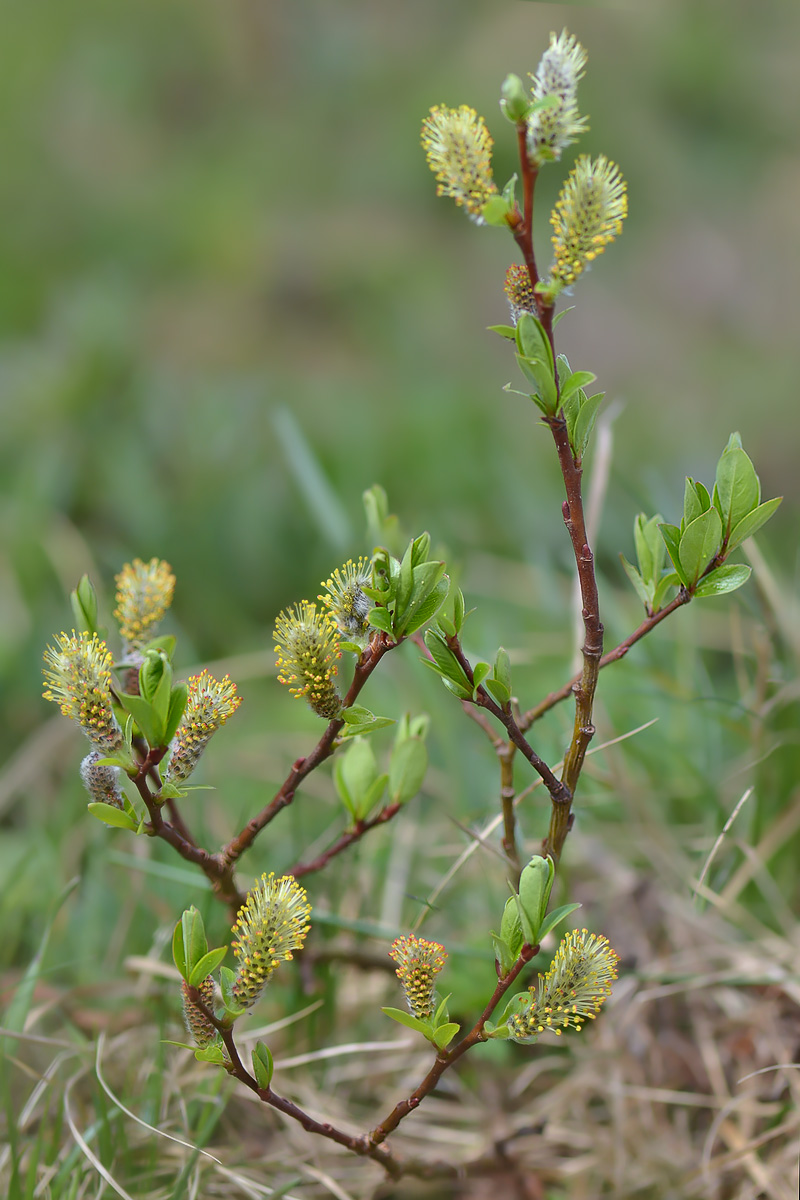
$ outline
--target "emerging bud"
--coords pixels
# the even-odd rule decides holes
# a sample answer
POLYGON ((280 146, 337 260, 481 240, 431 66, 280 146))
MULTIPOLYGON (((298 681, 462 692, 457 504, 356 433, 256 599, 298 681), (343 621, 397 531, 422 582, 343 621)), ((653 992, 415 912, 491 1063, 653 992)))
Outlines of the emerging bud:
POLYGON ((276 879, 271 873, 261 877, 250 891, 231 930, 237 939, 231 944, 239 965, 236 979, 232 987, 232 994, 240 1006, 249 1008, 256 1002, 280 962, 293 959, 292 951, 302 948, 309 929, 308 919, 311 911, 306 892, 291 875, 276 879))
POLYGON ((580 117, 577 105, 577 84, 583 76, 587 57, 586 52, 573 36, 564 31, 559 35, 551 34, 550 45, 538 65, 531 91, 535 102, 549 100, 548 104, 532 112, 528 119, 527 147, 531 163, 536 164, 560 159, 562 151, 588 128, 586 118, 580 117))
POLYGON ((108 764, 98 765, 98 760, 102 757, 97 751, 93 751, 82 760, 80 768, 81 779, 93 802, 98 802, 108 804, 120 809, 124 808, 122 795, 119 783, 119 769, 108 764))
POLYGON ((616 978, 618 957, 604 936, 591 934, 584 930, 569 932, 562 941, 547 973, 539 976, 538 989, 531 987, 529 1004, 522 1012, 514 1014, 508 1021, 509 1034, 512 1040, 524 1043, 533 1040, 546 1030, 553 1030, 559 1037, 564 1027, 580 1030, 586 1019, 593 1019, 611 992, 612 983, 616 978))
POLYGON ((501 87, 501 95, 500 106, 504 114, 514 125, 525 121, 530 105, 530 99, 519 76, 512 73, 507 75, 501 87))
POLYGON ((402 985, 408 1006, 412 1014, 420 1020, 428 1019, 433 1016, 435 979, 442 969, 448 956, 441 944, 407 935, 394 940, 389 954, 399 965, 395 971, 402 985))
POLYGON ((626 184, 617 166, 601 154, 595 161, 583 154, 578 159, 561 192, 550 219, 554 232, 552 239, 555 260, 551 270, 552 283, 561 287, 570 286, 588 266, 621 231, 623 221, 627 214, 626 184))
POLYGON ((326 607, 340 633, 346 638, 366 639, 369 628, 367 617, 373 603, 361 588, 371 585, 372 573, 370 562, 361 556, 355 564, 351 559, 347 561, 342 568, 337 568, 328 580, 321 584, 328 591, 318 597, 326 607))
MULTIPOLYGON (((196 1045, 201 1048, 207 1047, 217 1036, 217 1031, 205 1015, 200 1010, 189 996, 189 986, 184 979, 182 985, 183 1009, 185 1024, 196 1045)), ((201 999, 206 1008, 213 1012, 214 1004, 214 986, 212 977, 208 976, 196 987, 201 999)))
POLYGON ((493 141, 483 119, 470 107, 463 105, 456 110, 441 106, 432 107, 422 126, 422 145, 426 152, 427 161, 438 182, 437 195, 454 197, 457 205, 465 207, 469 215, 478 223, 482 223, 482 209, 490 197, 498 192, 491 172, 491 152, 493 141))
POLYGON ((116 578, 117 587, 115 617, 119 622, 121 636, 128 650, 140 649, 153 635, 157 624, 163 617, 172 602, 175 580, 169 564, 154 557, 146 564, 136 557, 131 564, 125 564, 116 578))
POLYGON ((528 312, 536 315, 537 310, 534 291, 531 282, 529 273, 526 267, 520 264, 512 264, 507 270, 505 279, 504 290, 509 303, 513 324, 516 326, 522 312, 528 312))
POLYGON ((178 785, 190 776, 213 734, 221 727, 240 705, 241 699, 236 692, 236 686, 227 675, 221 681, 217 681, 204 669, 200 675, 189 678, 187 704, 171 744, 171 753, 166 778, 168 782, 178 785))
POLYGON ((113 712, 111 701, 111 667, 113 659, 104 642, 84 631, 77 635, 73 629, 71 637, 63 632, 55 637, 56 647, 48 647, 44 654, 45 667, 43 672, 47 687, 42 696, 60 705, 63 714, 78 723, 84 733, 95 746, 105 754, 114 753, 122 744, 122 734, 113 712))
POLYGON ((341 710, 341 701, 334 683, 341 654, 339 634, 329 613, 318 613, 315 603, 303 600, 292 609, 284 610, 276 620, 274 635, 279 681, 288 686, 292 695, 304 698, 316 714, 328 720, 335 718, 341 710))

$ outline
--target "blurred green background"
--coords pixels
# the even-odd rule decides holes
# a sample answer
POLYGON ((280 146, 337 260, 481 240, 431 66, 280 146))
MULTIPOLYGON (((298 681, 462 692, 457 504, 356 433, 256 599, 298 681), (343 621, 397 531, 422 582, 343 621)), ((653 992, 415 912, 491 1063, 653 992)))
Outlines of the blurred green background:
MULTIPOLYGON (((24 963, 40 932, 39 914, 72 874, 82 874, 80 902, 55 956, 60 979, 91 981, 130 950, 147 951, 156 919, 168 923, 193 896, 181 874, 130 894, 112 855, 134 853, 125 838, 89 824, 75 770, 82 745, 41 697, 41 650, 54 631, 71 626, 66 594, 88 570, 112 610, 114 573, 133 556, 168 559, 179 580, 169 628, 180 634, 178 668, 227 657, 246 701, 205 770, 220 799, 198 801, 202 833, 215 845, 266 800, 318 728, 272 679, 271 628, 278 610, 317 587, 343 559, 366 550, 361 492, 380 481, 409 535, 427 528, 478 611, 469 650, 487 657, 503 641, 519 666, 524 704, 563 682, 570 670, 569 563, 555 459, 527 401, 501 390, 517 373, 507 346, 485 328, 508 318, 501 284, 515 246, 500 230, 474 228, 449 201, 438 200, 419 143, 419 124, 432 103, 473 104, 493 129, 497 180, 513 172, 513 137, 496 104, 503 75, 533 71, 552 31, 567 26, 590 52, 580 97, 592 129, 579 148, 617 160, 629 182, 630 216, 622 236, 580 282, 558 337, 574 368, 593 369, 615 408, 610 476, 596 544, 610 645, 641 619, 616 557, 632 553, 631 521, 640 508, 679 520, 685 473, 708 481, 731 429, 739 429, 769 495, 787 498, 758 543, 787 600, 782 612, 764 615, 754 582, 734 598, 691 606, 602 681, 601 731, 610 737, 658 715, 661 734, 626 759, 631 794, 656 787, 643 820, 684 820, 701 860, 742 788, 726 775, 750 719, 727 647, 743 627, 790 650, 798 567, 797 250, 800 240, 798 5, 712 0, 547 5, 516 0, 362 1, 300 0, 43 0, 3 6, 0 82, 4 160, 0 183, 0 609, 2 872, 5 890, 6 964, 24 963)), ((411 651, 391 662, 366 703, 448 712, 430 737, 434 769, 426 803, 443 802, 465 823, 489 814, 497 784, 492 756, 411 651)), ((287 867, 310 840, 340 827, 328 780, 315 776, 308 788, 320 809, 287 814, 284 831, 254 851, 245 871, 287 867)), ((589 831, 618 818, 619 773, 585 784, 589 831)), ((791 754, 771 756, 763 789, 783 796, 796 775, 796 707, 781 717, 791 754)), ((547 262, 548 213, 565 171, 556 165, 541 178, 538 247, 547 262)), ((564 749, 567 709, 544 722, 536 747, 553 760, 564 749)), ((347 899, 347 877, 325 893, 332 910, 347 899)), ((503 880, 486 869, 487 886, 502 903, 503 880)), ((765 670, 790 676, 779 654, 765 670)))

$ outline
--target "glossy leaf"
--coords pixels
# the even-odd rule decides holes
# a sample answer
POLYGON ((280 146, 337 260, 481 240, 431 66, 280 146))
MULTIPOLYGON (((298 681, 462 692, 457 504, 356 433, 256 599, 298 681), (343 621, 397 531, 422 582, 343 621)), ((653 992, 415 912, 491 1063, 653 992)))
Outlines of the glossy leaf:
POLYGON ((262 1042, 258 1041, 251 1051, 251 1057, 254 1076, 259 1087, 265 1091, 269 1089, 274 1069, 273 1057, 268 1047, 262 1042))
POLYGON ((417 794, 424 780, 428 764, 428 754, 424 741, 417 737, 409 737, 395 744, 390 760, 389 781, 389 793, 394 803, 405 803, 417 794))
POLYGON ((735 528, 740 521, 759 505, 761 492, 759 480, 752 462, 742 447, 731 440, 717 463, 716 484, 722 514, 724 529, 726 533, 735 528))
POLYGON ((586 399, 582 405, 576 421, 575 427, 573 451, 578 461, 583 459, 593 431, 600 405, 605 395, 603 391, 586 399))
POLYGON ((75 590, 71 593, 70 600, 75 622, 76 632, 86 632, 90 634, 97 632, 98 604, 95 590, 88 575, 84 574, 75 590))
POLYGON ((770 519, 781 503, 783 497, 777 497, 765 502, 754 509, 741 519, 731 532, 727 545, 727 550, 730 551, 739 546, 743 541, 752 536, 770 519))
POLYGON ((744 564, 723 564, 711 572, 699 582, 694 592, 695 598, 711 597, 734 591, 746 583, 751 573, 751 568, 744 564))
POLYGON ((391 1019, 406 1027, 421 1033, 426 1037, 430 1037, 431 1033, 431 1028, 430 1024, 422 1021, 406 1011, 391 1007, 382 1007, 381 1011, 391 1019))
POLYGON ((137 831, 139 822, 135 820, 125 811, 105 802, 88 802, 87 807, 88 812, 94 817, 110 827, 122 828, 137 831))
POLYGON ((662 523, 659 528, 665 543, 667 551, 678 575, 682 584, 688 588, 689 580, 681 564, 679 550, 681 533, 679 527, 666 523, 662 523))
POLYGON ((223 946, 207 952, 191 969, 188 980, 189 984, 196 987, 206 978, 216 970, 226 956, 228 947, 223 946))
POLYGON ((542 923, 538 932, 538 939, 540 943, 553 928, 571 913, 582 907, 580 903, 575 902, 558 907, 547 914, 542 923))
POLYGON ((170 695, 163 737, 166 744, 170 743, 176 732, 185 710, 188 699, 188 686, 184 683, 179 683, 172 688, 170 695))
POLYGON ((560 394, 562 405, 571 396, 595 381, 597 377, 593 372, 587 371, 576 371, 571 373, 562 385, 560 394))
POLYGON ((694 583, 712 560, 720 547, 722 536, 722 523, 719 513, 714 507, 694 519, 685 529, 680 538, 679 551, 680 563, 687 578, 694 583))
POLYGON ((435 1045, 441 1050, 447 1046, 458 1032, 460 1028, 460 1023, 449 1022, 440 1026, 433 1031, 432 1039, 435 1045))

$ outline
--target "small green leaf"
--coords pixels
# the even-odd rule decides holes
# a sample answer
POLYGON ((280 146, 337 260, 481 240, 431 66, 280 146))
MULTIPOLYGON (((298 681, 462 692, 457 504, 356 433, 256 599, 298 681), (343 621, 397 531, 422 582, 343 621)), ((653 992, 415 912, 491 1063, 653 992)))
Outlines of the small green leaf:
MULTIPOLYGON (((446 600, 449 590, 449 578, 445 575, 437 580, 433 587, 426 585, 425 590, 414 590, 412 597, 401 619, 399 631, 395 635, 406 637, 420 628, 435 616, 446 600)), ((424 567, 439 568, 443 574, 445 564, 427 563, 424 567)))
POLYGON ((368 614, 368 622, 371 627, 392 635, 393 631, 392 616, 386 607, 373 607, 368 614))
POLYGON ((552 377, 555 371, 555 366, 551 344, 543 325, 533 314, 524 311, 519 318, 515 332, 517 345, 520 355, 526 358, 540 360, 548 365, 552 377))
POLYGON ((465 602, 463 594, 460 588, 456 588, 453 598, 453 622, 455 626, 456 634, 460 634, 465 618, 465 602))
POLYGON ((579 903, 571 903, 557 908, 548 913, 541 925, 538 934, 538 939, 540 943, 551 930, 571 913, 583 906, 579 903))
POLYGON ((84 631, 90 634, 97 632, 98 603, 95 590, 88 575, 84 574, 75 590, 71 593, 70 600, 72 609, 76 624, 76 632, 84 631))
POLYGON ((743 564, 725 564, 716 568, 699 582, 694 592, 695 598, 711 597, 734 591, 747 581, 751 573, 751 568, 743 564))
POLYGON ((487 662, 480 661, 475 664, 473 671, 473 681, 474 685, 473 692, 474 696, 478 689, 491 672, 491 667, 487 662))
POLYGON ((355 817, 357 821, 364 820, 380 800, 386 787, 389 777, 387 772, 378 776, 364 794, 357 806, 355 817))
POLYGON ((365 797, 378 775, 377 763, 371 743, 366 738, 356 737, 350 744, 346 752, 335 758, 333 775, 335 788, 342 801, 355 820, 359 820, 365 797))
POLYGON ((575 371, 569 375, 562 385, 560 394, 562 405, 569 397, 596 380, 596 375, 589 371, 575 371))
POLYGON ((511 953, 508 944, 500 937, 496 933, 491 934, 496 961, 500 968, 499 977, 504 978, 508 973, 515 962, 515 958, 511 953))
POLYGON ((746 516, 759 505, 761 492, 759 480, 752 462, 740 444, 730 442, 717 463, 716 484, 721 511, 724 533, 729 533, 746 516))
POLYGON ((653 613, 658 612, 664 605, 668 593, 674 587, 680 587, 681 581, 676 573, 672 572, 665 575, 660 581, 656 589, 651 606, 653 613))
POLYGON ((210 951, 199 960, 191 970, 188 981, 191 986, 197 987, 218 967, 226 956, 228 947, 223 946, 210 951))
POLYGON ((268 1047, 263 1042, 258 1041, 251 1051, 251 1057, 254 1075, 259 1087, 265 1091, 269 1089, 274 1069, 273 1057, 268 1047))
POLYGON ((502 646, 498 648, 495 658, 492 675, 493 679, 502 685, 505 690, 507 690, 510 696, 512 684, 510 658, 506 649, 502 646))
POLYGON ((353 738, 361 736, 367 736, 381 729, 386 728, 394 724, 394 719, 380 716, 376 716, 370 720, 347 726, 340 733, 338 739, 341 743, 353 738))
POLYGON ((390 761, 389 784, 389 794, 395 803, 405 803, 417 794, 424 780, 428 764, 428 755, 424 741, 417 737, 409 737, 394 745, 390 761))
POLYGON ((430 1037, 431 1031, 430 1023, 424 1022, 404 1011, 391 1007, 382 1007, 381 1011, 391 1019, 404 1026, 421 1033, 427 1038, 430 1037))
POLYGON ((172 945, 173 960, 182 978, 186 979, 188 974, 184 945, 183 926, 183 921, 181 917, 176 924, 173 932, 172 945))
POLYGON ((726 551, 729 552, 739 546, 743 541, 752 536, 770 519, 781 503, 783 497, 777 497, 763 503, 751 511, 739 521, 733 529, 727 542, 726 551))
POLYGON ((102 802, 91 802, 87 804, 87 811, 94 817, 110 827, 123 828, 136 831, 138 827, 138 820, 133 820, 129 814, 113 805, 102 802))
POLYGON ((722 523, 719 512, 715 508, 711 508, 694 519, 687 525, 680 538, 679 549, 680 562, 686 577, 691 583, 695 582, 713 559, 720 547, 722 536, 722 523))
POLYGON ((188 910, 184 911, 181 918, 183 934, 183 958, 189 975, 208 952, 208 946, 201 913, 192 905, 188 910))
POLYGON ((696 490, 694 480, 690 477, 686 477, 685 482, 684 496, 683 523, 682 528, 686 527, 704 511, 696 490))
POLYGON ((132 715, 142 734, 152 748, 157 748, 163 746, 163 724, 159 720, 150 703, 139 695, 124 693, 120 693, 119 698, 124 709, 132 715))
POLYGON ((237 973, 230 968, 223 965, 220 969, 220 987, 223 1003, 229 1017, 236 1018, 242 1015, 247 1010, 236 1001, 233 991, 233 987, 237 978, 237 973))
POLYGON ((439 625, 447 636, 453 637, 457 636, 457 629, 454 622, 449 619, 446 615, 439 613, 438 622, 439 625))
POLYGON ((507 200, 500 193, 492 196, 483 206, 481 210, 481 217, 488 226, 508 228, 508 219, 512 211, 507 200))
POLYGON ((487 327, 489 331, 495 332, 505 339, 513 341, 515 340, 515 327, 507 325, 500 324, 487 327))
POLYGON ((643 578, 639 571, 620 553, 620 559, 624 569, 635 589, 642 603, 645 607, 649 607, 651 602, 650 589, 646 586, 643 578))
POLYGON ((209 1046, 204 1048, 195 1050, 195 1056, 196 1060, 220 1065, 225 1062, 225 1056, 223 1048, 218 1043, 214 1043, 209 1046))
POLYGON ((437 1047, 441 1050, 447 1046, 458 1032, 461 1024, 450 1022, 440 1026, 433 1031, 432 1040, 437 1047))
POLYGON ((521 923, 524 931, 526 918, 530 928, 525 940, 534 945, 540 941, 540 928, 547 906, 555 875, 554 860, 537 855, 533 857, 523 870, 520 876, 518 897, 519 897, 521 923))
POLYGON ((574 443, 574 448, 575 457, 579 460, 583 459, 593 431, 600 405, 606 393, 600 392, 586 399, 582 405, 575 424, 574 443))
POLYGON ((182 682, 172 688, 170 695, 164 730, 164 740, 168 745, 173 738, 183 716, 188 699, 188 686, 182 682))
POLYGON ((498 680, 491 678, 486 680, 484 687, 496 702, 502 706, 508 704, 511 698, 511 691, 503 684, 498 680))
POLYGON ((508 947, 511 958, 509 966, 513 964, 519 956, 525 941, 521 926, 516 896, 511 896, 506 903, 502 917, 500 934, 501 938, 508 947))
POLYGON ((681 534, 679 527, 663 522, 659 527, 671 560, 682 584, 689 588, 689 580, 681 564, 679 550, 681 534))

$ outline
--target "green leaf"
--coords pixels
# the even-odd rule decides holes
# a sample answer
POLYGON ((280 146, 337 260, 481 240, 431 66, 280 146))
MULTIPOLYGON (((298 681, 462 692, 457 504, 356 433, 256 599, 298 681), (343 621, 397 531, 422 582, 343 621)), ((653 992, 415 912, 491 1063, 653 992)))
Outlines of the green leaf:
POLYGON ((216 969, 226 956, 228 947, 223 946, 210 951, 199 960, 191 970, 188 981, 190 985, 196 987, 216 969))
POLYGON ((560 394, 562 405, 571 396, 587 386, 596 380, 596 375, 589 371, 575 371, 569 375, 562 385, 560 394))
POLYGON ((520 921, 518 904, 516 896, 511 896, 506 903, 502 917, 500 934, 501 938, 508 947, 511 958, 509 966, 513 964, 519 956, 525 941, 520 921))
POLYGON ((188 686, 184 683, 179 683, 172 688, 169 698, 164 730, 164 740, 166 744, 170 743, 176 732, 184 713, 188 699, 188 686))
POLYGON ((508 218, 512 211, 507 200, 501 194, 495 194, 484 204, 481 210, 481 217, 488 226, 508 228, 508 218))
POLYGON ((428 622, 439 610, 447 598, 449 587, 449 578, 444 575, 445 564, 432 562, 415 569, 415 580, 411 598, 401 618, 395 620, 396 637, 408 636, 428 622), (417 572, 427 573, 424 579, 417 577, 417 572))
POLYGON ((181 976, 186 980, 188 971, 184 946, 183 923, 182 917, 176 924, 173 932, 172 945, 173 961, 181 976))
POLYGON ((340 798, 355 820, 360 820, 364 799, 378 776, 377 762, 371 743, 364 738, 358 737, 352 741, 346 752, 335 758, 333 775, 335 788, 340 798))
POLYGON ((554 378, 550 366, 541 360, 526 358, 517 354, 517 363, 528 381, 532 383, 539 398, 535 394, 532 398, 546 414, 552 414, 556 411, 557 395, 554 378))
POLYGON ((373 607, 368 614, 368 622, 371 627, 382 631, 390 635, 393 634, 392 616, 386 607, 373 607))
POLYGON ((465 618, 465 602, 463 594, 460 588, 456 588, 453 598, 453 622, 455 626, 456 634, 460 634, 465 618))
POLYGON ((409 737, 395 744, 391 755, 389 777, 389 793, 394 803, 405 803, 417 794, 424 780, 428 764, 428 755, 424 741, 417 737, 409 737))
POLYGON ((426 632, 424 640, 433 658, 435 665, 442 677, 457 685, 465 694, 465 698, 471 698, 472 692, 472 685, 460 663, 453 652, 447 644, 444 636, 435 627, 426 632))
POLYGON ((704 511, 696 490, 694 480, 690 477, 686 477, 685 482, 684 497, 683 520, 682 528, 686 527, 704 511))
POLYGON ((682 584, 679 577, 676 573, 672 572, 665 575, 660 581, 656 589, 651 606, 653 613, 658 612, 664 605, 668 592, 674 587, 678 587, 682 584))
POLYGON ((404 1026, 421 1033, 428 1039, 431 1034, 431 1028, 430 1023, 422 1021, 410 1014, 402 1010, 391 1007, 382 1007, 381 1011, 391 1019, 404 1026))
POLYGON ((540 943, 551 930, 571 913, 582 907, 580 903, 575 902, 558 907, 548 913, 541 925, 538 934, 538 939, 540 943))
POLYGON ((502 706, 508 704, 511 698, 511 691, 502 683, 498 680, 491 678, 486 680, 484 687, 498 704, 502 706))
POLYGON ((365 819, 380 800, 386 787, 389 777, 387 773, 383 773, 376 778, 361 799, 357 807, 356 815, 356 821, 365 819))
POLYGON ((520 355, 525 358, 539 360, 548 365, 551 377, 554 377, 555 366, 551 344, 542 323, 531 313, 524 312, 520 315, 515 332, 517 345, 520 355))
POLYGON ((733 529, 727 542, 726 551, 729 552, 739 546, 743 541, 752 536, 770 519, 781 503, 783 497, 777 497, 763 503, 751 511, 738 522, 733 529))
POLYGON ((192 905, 188 910, 184 911, 181 920, 183 936, 183 961, 190 976, 196 965, 208 954, 208 946, 201 913, 192 905))
POLYGON ((487 327, 489 331, 495 332, 505 339, 514 341, 516 332, 514 326, 500 324, 487 327))
POLYGON ((473 691, 473 697, 480 686, 491 673, 491 667, 487 662, 480 661, 475 664, 473 671, 473 680, 474 684, 473 691))
POLYGON ((520 876, 518 899, 519 899, 521 924, 527 935, 526 939, 532 946, 541 940, 540 929, 546 910, 555 875, 554 860, 537 855, 533 857, 523 870, 520 876), (525 929, 526 918, 530 928, 529 934, 525 929))
POLYGON ((751 568, 743 564, 726 564, 716 568, 698 583, 694 593, 695 598, 711 597, 734 591, 747 581, 751 573, 751 568))
POLYGON ((269 1089, 274 1069, 273 1057, 268 1047, 263 1042, 258 1041, 251 1051, 251 1057, 254 1075, 259 1087, 265 1091, 269 1089))
POLYGON ((761 489, 759 480, 754 467, 749 457, 740 445, 729 443, 717 464, 716 483, 724 530, 726 534, 736 527, 740 521, 759 505, 761 489))
POLYGON ((653 588, 658 582, 664 565, 666 550, 665 543, 659 528, 664 519, 659 513, 648 520, 644 513, 638 513, 634 523, 634 539, 638 564, 643 580, 653 588))
POLYGON ((605 395, 603 391, 586 399, 582 405, 575 424, 574 443, 573 450, 577 459, 582 460, 584 456, 592 434, 600 405, 605 395))
POLYGON ((624 569, 635 589, 642 603, 646 607, 650 607, 651 601, 650 589, 646 586, 643 578, 639 571, 620 553, 620 559, 624 569))
POLYGON ((371 719, 360 723, 347 726, 342 730, 338 736, 339 742, 344 742, 356 737, 369 735, 381 729, 386 728, 394 724, 394 719, 380 716, 376 716, 371 719))
POLYGON ((120 693, 119 700, 124 709, 132 715, 143 736, 144 736, 151 748, 158 748, 163 746, 163 725, 159 720, 150 703, 141 696, 127 693, 120 693))
POLYGON ((140 822, 131 818, 129 814, 113 805, 102 802, 89 802, 87 806, 88 813, 108 826, 136 831, 140 822))
POLYGON ((491 936, 494 948, 495 958, 500 969, 499 976, 501 978, 508 974, 515 961, 515 957, 511 953, 510 948, 503 938, 492 932, 491 936))
POLYGON ((224 1063, 225 1059, 223 1048, 218 1043, 214 1043, 209 1046, 204 1048, 195 1050, 195 1056, 196 1060, 220 1065, 224 1063))
POLYGON ((440 1026, 433 1031, 432 1039, 435 1045, 441 1050, 447 1046, 458 1032, 460 1028, 460 1023, 449 1022, 440 1026))
POLYGON ((374 714, 363 705, 355 704, 347 708, 342 709, 339 716, 349 725, 361 724, 374 718, 374 714))
POLYGON ((220 969, 220 987, 223 1003, 228 1015, 235 1018, 241 1015, 246 1011, 245 1007, 237 1003, 233 993, 233 987, 237 978, 237 973, 230 968, 223 965, 220 969))
POLYGON ((145 644, 142 648, 142 653, 145 654, 151 650, 163 651, 166 655, 167 659, 171 662, 173 657, 177 642, 176 636, 169 634, 157 636, 145 644))
POLYGON ((75 627, 77 632, 86 632, 90 634, 97 632, 98 603, 95 590, 88 575, 84 574, 75 590, 71 593, 70 598, 71 605, 76 624, 75 627))
POLYGON ((679 550, 681 534, 679 527, 663 522, 659 527, 671 560, 679 577, 680 581, 684 586, 689 587, 689 580, 681 564, 679 550))
POLYGON ((438 623, 446 635, 452 637, 457 636, 457 630, 455 624, 445 615, 440 613, 438 619, 438 623))
POLYGON ((501 646, 497 651, 494 662, 492 676, 495 681, 501 684, 504 689, 507 690, 510 696, 512 684, 510 658, 505 648, 501 646))
POLYGON ((693 585, 712 560, 720 548, 722 536, 722 522, 719 513, 714 507, 694 518, 686 527, 680 538, 679 549, 680 562, 686 576, 693 585))

